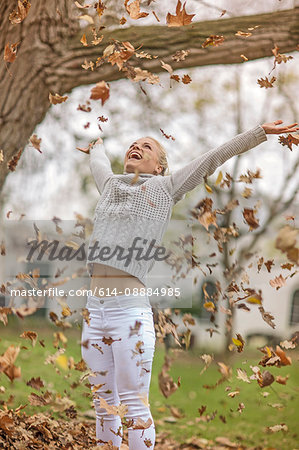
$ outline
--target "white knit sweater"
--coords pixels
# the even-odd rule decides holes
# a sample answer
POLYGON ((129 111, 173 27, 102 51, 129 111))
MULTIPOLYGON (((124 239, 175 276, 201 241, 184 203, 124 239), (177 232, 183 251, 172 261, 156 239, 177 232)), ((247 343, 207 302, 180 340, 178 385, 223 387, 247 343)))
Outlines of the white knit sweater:
POLYGON ((96 262, 117 268, 135 276, 146 286, 146 275, 154 265, 154 259, 147 260, 139 259, 133 251, 131 259, 120 259, 121 254, 118 246, 127 249, 133 244, 134 238, 141 238, 135 241, 138 247, 143 247, 143 255, 151 242, 155 239, 155 246, 160 244, 170 219, 173 205, 184 197, 185 193, 192 190, 203 181, 204 176, 213 174, 216 169, 229 159, 235 155, 241 154, 267 140, 266 132, 258 125, 252 129, 238 135, 226 143, 199 156, 183 167, 166 176, 140 173, 137 181, 132 185, 133 173, 114 174, 111 169, 110 161, 102 148, 97 144, 90 151, 90 168, 100 195, 95 211, 93 231, 89 243, 89 249, 86 263, 89 274, 92 275, 92 263, 96 262), (103 247, 109 247, 106 251, 103 247))

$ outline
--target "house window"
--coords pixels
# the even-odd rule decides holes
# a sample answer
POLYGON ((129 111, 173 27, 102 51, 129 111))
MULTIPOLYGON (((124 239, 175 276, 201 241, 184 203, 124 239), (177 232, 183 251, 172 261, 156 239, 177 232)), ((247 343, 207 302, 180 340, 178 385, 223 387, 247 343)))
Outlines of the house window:
POLYGON ((290 321, 290 325, 297 325, 299 322, 299 289, 297 289, 294 293, 293 295, 291 309, 290 321))

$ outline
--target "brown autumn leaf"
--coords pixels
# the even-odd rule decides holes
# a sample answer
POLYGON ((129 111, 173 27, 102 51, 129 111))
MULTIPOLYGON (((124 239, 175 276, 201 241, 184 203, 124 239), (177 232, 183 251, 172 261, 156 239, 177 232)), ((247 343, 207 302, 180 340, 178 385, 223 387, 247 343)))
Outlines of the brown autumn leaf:
POLYGON ((110 91, 109 83, 108 85, 105 81, 101 81, 97 83, 96 86, 91 89, 91 92, 90 99, 97 100, 101 99, 102 107, 109 97, 109 89, 110 91))
POLYGON ((119 21, 119 23, 120 25, 124 25, 127 21, 125 17, 122 17, 119 21))
POLYGON ((276 326, 273 321, 274 320, 274 316, 271 315, 271 313, 265 311, 263 307, 261 306, 258 308, 261 314, 264 321, 274 329, 276 326))
POLYGON ((14 365, 14 363, 18 355, 20 350, 19 346, 14 347, 14 345, 10 345, 2 355, 0 355, 0 373, 2 372, 12 381, 16 378, 22 377, 21 376, 21 368, 14 365))
POLYGON ((173 379, 169 374, 168 371, 170 370, 171 364, 171 360, 169 356, 165 355, 164 363, 162 367, 161 371, 158 376, 159 386, 160 389, 165 398, 167 398, 171 395, 178 389, 179 385, 179 384, 175 383, 173 379))
POLYGON ((16 169, 16 167, 23 151, 22 147, 17 153, 16 155, 15 155, 8 161, 7 166, 10 171, 15 171, 16 169))
POLYGON ((236 378, 248 383, 251 383, 245 370, 243 369, 238 368, 237 371, 237 376, 236 378))
POLYGON ((130 17, 135 20, 145 17, 149 15, 149 13, 144 12, 140 12, 140 0, 135 0, 129 4, 129 0, 125 0, 124 3, 126 10, 130 17))
POLYGON ((285 385, 286 385, 287 381, 289 377, 288 375, 285 377, 283 377, 279 375, 280 376, 276 376, 276 380, 275 381, 280 384, 285 385))
POLYGON ((88 46, 87 40, 86 38, 86 34, 84 33, 81 38, 80 41, 81 42, 83 46, 88 46))
POLYGON ((236 181, 240 182, 244 182, 250 184, 252 184, 252 180, 255 179, 261 179, 262 177, 260 173, 260 169, 257 169, 256 172, 253 172, 249 170, 246 171, 248 172, 244 175, 245 174, 240 175, 239 179, 236 181))
POLYGON ((210 35, 204 42, 201 46, 202 48, 206 48, 206 47, 211 45, 213 46, 217 46, 223 43, 225 39, 224 36, 220 35, 210 35))
POLYGON ((268 79, 266 76, 264 80, 263 78, 257 80, 257 82, 260 86, 261 88, 263 87, 268 88, 272 88, 274 87, 273 84, 276 80, 276 77, 274 76, 270 79, 272 80, 268 80, 268 79))
POLYGON ((7 62, 11 63, 15 61, 17 50, 17 46, 19 45, 20 41, 18 42, 13 44, 9 44, 9 42, 5 45, 4 56, 4 61, 7 62))
POLYGON ((291 358, 286 356, 285 352, 277 345, 275 351, 275 353, 279 356, 281 365, 284 366, 293 364, 291 358))
POLYGON ((102 14, 103 16, 104 11, 106 8, 107 7, 103 4, 101 0, 98 0, 94 6, 96 9, 99 19, 101 19, 102 14))
POLYGON ((49 391, 47 391, 42 395, 38 395, 34 393, 31 393, 28 397, 29 403, 34 406, 44 406, 48 404, 53 400, 52 395, 49 391))
POLYGON ((266 370, 259 376, 257 380, 260 387, 265 387, 271 385, 275 380, 274 376, 268 371, 266 370))
POLYGON ((120 42, 115 42, 114 46, 113 51, 112 53, 108 55, 108 60, 111 64, 112 65, 117 64, 117 65, 120 71, 121 69, 122 71, 124 63, 134 55, 135 49, 133 45, 128 41, 126 41, 119 43, 120 42))
POLYGON ((216 222, 216 211, 212 211, 213 200, 209 198, 205 198, 196 205, 194 210, 192 210, 192 215, 197 218, 200 223, 205 227, 208 232, 209 225, 215 225, 213 226, 218 227, 218 226, 216 222))
POLYGON ((32 331, 24 331, 20 336, 21 338, 28 339, 31 341, 33 348, 35 345, 37 340, 37 336, 38 336, 36 332, 32 331))
POLYGON ((31 136, 29 140, 32 146, 36 149, 41 153, 43 152, 40 150, 40 146, 42 139, 40 138, 35 134, 31 136))
POLYGON ((288 60, 293 59, 293 56, 287 56, 278 52, 279 48, 275 43, 274 49, 272 49, 272 52, 275 58, 274 63, 273 70, 276 66, 276 64, 281 64, 282 62, 286 63, 288 60))
POLYGON ((174 142, 175 138, 171 135, 167 135, 160 127, 160 130, 163 136, 167 139, 172 139, 174 142))
POLYGON ((144 70, 138 67, 135 67, 134 70, 134 77, 131 79, 135 82, 143 81, 147 81, 150 84, 155 84, 159 83, 160 79, 159 76, 152 73, 146 70, 144 70))
POLYGON ((177 62, 184 60, 190 54, 191 50, 177 50, 176 53, 171 56, 172 59, 177 62))
POLYGON ((244 61, 248 61, 248 58, 243 54, 240 55, 240 56, 244 61))
POLYGON ((107 345, 110 346, 111 346, 113 342, 119 341, 123 340, 121 338, 117 339, 113 339, 113 338, 109 336, 110 337, 105 337, 105 335, 102 339, 102 342, 107 345))
POLYGON ((191 77, 187 74, 185 74, 184 76, 183 74, 182 80, 183 84, 188 84, 192 81, 191 77))
POLYGON ((134 335, 138 335, 138 333, 142 325, 142 322, 136 320, 134 326, 130 326, 130 330, 129 337, 133 336, 134 335))
POLYGON ((272 266, 274 266, 274 260, 273 259, 271 260, 267 260, 265 263, 264 261, 264 265, 266 266, 268 272, 270 273, 271 271, 272 266))
POLYGON ((277 290, 284 286, 286 284, 286 280, 280 273, 280 275, 275 277, 274 279, 269 281, 269 284, 277 290))
POLYGON ((251 231, 259 227, 259 221, 255 216, 255 210, 254 210, 250 208, 244 208, 243 212, 243 216, 245 220, 249 226, 249 231, 251 231))
POLYGON ((115 415, 119 415, 122 420, 126 414, 128 410, 128 406, 122 403, 121 403, 118 405, 109 405, 104 398, 99 397, 100 403, 100 408, 104 408, 107 412, 109 414, 115 415))
POLYGON ((176 7, 176 15, 173 15, 168 12, 167 16, 166 17, 166 22, 168 27, 175 27, 187 25, 191 23, 192 19, 195 15, 196 14, 187 14, 186 10, 185 9, 186 1, 183 5, 182 10, 181 7, 181 2, 182 1, 178 0, 176 7))
POLYGON ((38 377, 36 378, 32 377, 29 381, 25 382, 27 383, 25 384, 37 390, 40 390, 43 386, 44 388, 44 382, 38 377))
POLYGON ((292 145, 296 145, 296 147, 299 143, 299 135, 297 134, 289 134, 286 136, 279 136, 278 139, 279 143, 283 145, 281 146, 287 146, 292 152, 292 145))
POLYGON ((52 95, 50 92, 49 94, 49 99, 50 103, 54 105, 59 104, 65 102, 68 98, 68 96, 61 96, 58 94, 52 95))
POLYGON ((30 2, 26 0, 18 0, 18 4, 17 9, 13 10, 11 14, 9 15, 9 19, 12 24, 18 24, 22 22, 26 17, 28 14, 29 10, 31 6, 30 2))
POLYGON ((3 151, 4 150, 0 150, 0 163, 1 165, 4 160, 3 151))
POLYGON ((249 32, 245 32, 238 30, 240 31, 238 31, 234 34, 237 36, 245 37, 249 37, 253 34, 249 32))

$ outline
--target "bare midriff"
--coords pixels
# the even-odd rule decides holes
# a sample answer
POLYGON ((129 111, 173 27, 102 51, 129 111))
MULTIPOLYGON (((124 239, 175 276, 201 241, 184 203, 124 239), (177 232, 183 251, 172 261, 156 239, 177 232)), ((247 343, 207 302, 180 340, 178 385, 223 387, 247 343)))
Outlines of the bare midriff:
POLYGON ((136 277, 128 273, 116 268, 102 264, 97 263, 93 263, 93 272, 91 277, 91 281, 90 288, 96 297, 103 297, 121 295, 130 295, 134 291, 134 295, 138 295, 137 294, 141 288, 145 289, 145 285, 136 277))

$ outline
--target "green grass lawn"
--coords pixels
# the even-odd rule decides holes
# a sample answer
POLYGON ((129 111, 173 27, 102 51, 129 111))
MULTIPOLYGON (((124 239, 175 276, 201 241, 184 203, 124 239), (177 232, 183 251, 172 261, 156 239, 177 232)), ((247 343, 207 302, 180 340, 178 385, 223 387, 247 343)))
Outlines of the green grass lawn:
MULTIPOLYGON (((231 440, 247 446, 258 446, 285 450, 298 449, 297 413, 298 407, 298 388, 296 384, 299 372, 298 363, 298 352, 286 351, 292 358, 293 364, 282 368, 270 367, 269 371, 274 375, 289 376, 287 384, 283 385, 274 382, 270 387, 260 388, 256 381, 252 380, 250 384, 236 378, 236 368, 245 369, 248 375, 253 374, 249 365, 257 365, 263 354, 257 350, 231 355, 229 362, 220 355, 215 355, 215 359, 231 366, 233 371, 232 377, 214 389, 206 389, 202 385, 214 385, 221 376, 218 370, 218 365, 214 363, 201 375, 204 365, 200 357, 202 349, 186 352, 171 352, 174 359, 170 373, 175 381, 181 376, 181 387, 166 400, 159 390, 158 375, 164 360, 165 351, 163 346, 157 345, 153 368, 150 398, 151 407, 158 432, 166 431, 179 442, 185 442, 193 436, 214 440, 218 436, 226 436, 231 440), (266 427, 286 423, 288 432, 281 431, 274 433, 266 432, 266 427), (217 411, 214 419, 209 421, 199 420, 200 415, 198 409, 203 405, 207 406, 203 418, 217 411), (184 417, 173 418, 169 406, 178 407, 184 417), (239 390, 239 394, 232 398, 228 396, 229 392, 239 390), (238 412, 239 403, 246 405, 242 412, 238 412), (262 394, 266 392, 270 393, 265 398, 262 394)), ((64 370, 57 366, 44 364, 45 358, 58 350, 53 347, 53 333, 60 330, 41 319, 28 318, 23 321, 15 317, 9 319, 9 324, 6 328, 0 323, 0 355, 12 344, 24 346, 14 364, 21 367, 22 377, 11 382, 4 374, 0 374, 0 406, 10 398, 8 405, 11 409, 28 403, 24 411, 28 414, 44 411, 52 411, 50 406, 37 407, 31 406, 28 401, 28 395, 33 392, 40 394, 47 390, 70 398, 74 403, 79 414, 92 409, 90 390, 84 384, 74 388, 69 387, 72 383, 79 380, 83 373, 75 370, 64 370), (37 331, 39 339, 44 339, 45 349, 37 342, 34 348, 29 340, 22 339, 18 336, 25 330, 37 331), (45 382, 45 387, 38 391, 25 384, 32 377, 39 377, 45 382)), ((71 329, 64 332, 68 340, 65 354, 69 357, 73 357, 76 363, 81 359, 80 338, 81 330, 78 324, 71 329)), ((63 413, 53 412, 54 417, 66 417, 63 413)))

